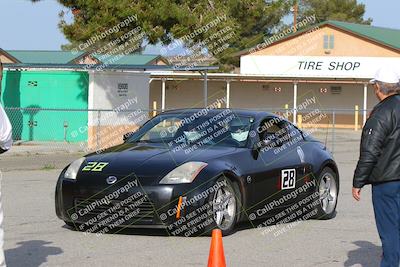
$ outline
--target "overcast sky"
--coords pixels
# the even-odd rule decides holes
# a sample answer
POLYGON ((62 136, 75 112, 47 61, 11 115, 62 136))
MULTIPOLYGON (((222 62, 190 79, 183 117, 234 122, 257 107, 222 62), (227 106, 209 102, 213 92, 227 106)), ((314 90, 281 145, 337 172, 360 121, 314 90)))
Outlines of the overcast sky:
MULTIPOLYGON (((57 26, 59 19, 58 14, 64 8, 55 0, 47 0, 34 4, 27 0, 0 0, 0 48, 8 50, 60 50, 61 45, 68 43, 60 31, 57 26)), ((366 17, 373 17, 373 25, 400 29, 400 22, 399 18, 400 0, 359 0, 359 2, 365 3, 367 8, 366 13, 366 17)), ((146 50, 146 53, 158 54, 158 48, 153 47, 146 50)), ((68 13, 69 17, 72 16, 68 13)))

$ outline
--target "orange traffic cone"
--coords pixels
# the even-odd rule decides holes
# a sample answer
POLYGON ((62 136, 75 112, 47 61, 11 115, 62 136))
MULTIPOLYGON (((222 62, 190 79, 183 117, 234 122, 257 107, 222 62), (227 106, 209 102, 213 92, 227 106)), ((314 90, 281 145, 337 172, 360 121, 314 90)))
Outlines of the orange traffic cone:
POLYGON ((226 265, 223 246, 222 238, 222 234, 221 230, 215 228, 212 232, 212 237, 209 256, 208 265, 208 267, 226 267, 226 265))

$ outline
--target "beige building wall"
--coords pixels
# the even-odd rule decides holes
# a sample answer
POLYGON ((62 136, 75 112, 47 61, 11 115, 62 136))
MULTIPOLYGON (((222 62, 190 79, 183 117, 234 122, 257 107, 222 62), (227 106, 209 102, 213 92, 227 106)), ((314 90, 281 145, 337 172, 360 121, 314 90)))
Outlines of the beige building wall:
MULTIPOLYGON (((333 110, 335 113, 335 122, 338 128, 354 128, 355 120, 355 106, 357 105, 359 109, 358 116, 358 123, 359 127, 362 127, 363 119, 363 108, 364 84, 308 84, 300 83, 298 92, 299 96, 298 100, 298 104, 303 102, 308 98, 315 96, 316 104, 312 105, 312 109, 319 109, 326 117, 317 122, 320 124, 333 124, 333 110), (342 90, 341 94, 332 94, 330 90, 331 86, 341 86, 342 90), (328 93, 321 93, 321 88, 326 88, 328 93)), ((372 86, 368 86, 367 97, 367 116, 378 102, 373 91, 372 86)), ((304 112, 299 110, 299 114, 305 115, 311 111, 304 112)))
MULTIPOLYGON (((262 109, 279 109, 284 108, 286 103, 292 108, 293 100, 293 83, 277 83, 255 82, 243 82, 231 81, 230 86, 230 108, 237 108, 262 109)), ((355 105, 363 106, 363 102, 364 84, 356 84, 298 83, 298 104, 301 100, 314 95, 322 108, 333 109, 354 109, 355 105), (342 93, 338 95, 331 94, 330 90, 331 86, 342 86, 342 93), (319 92, 321 88, 327 88, 329 92, 325 93, 319 92)), ((203 107, 203 81, 197 80, 193 81, 166 81, 166 109, 187 108, 203 107)), ((211 81, 208 85, 209 104, 226 96, 226 82, 220 81, 211 81)), ((151 108, 155 100, 157 103, 157 108, 161 109, 161 81, 157 80, 151 82, 150 87, 150 101, 149 105, 151 108)), ((370 110, 377 102, 372 86, 368 86, 368 106, 370 110)))
POLYGON ((10 58, 6 56, 1 53, 0 54, 0 59, 2 63, 17 63, 11 59, 10 58))
MULTIPOLYGON (((166 109, 193 108, 199 108, 204 107, 203 86, 203 80, 192 80, 190 81, 166 81, 166 109)), ((219 99, 220 100, 226 96, 226 82, 212 81, 208 83, 208 104, 211 104, 219 99)), ((149 105, 152 109, 155 100, 157 109, 161 109, 161 81, 157 80, 153 80, 150 85, 150 101, 149 105)), ((225 105, 220 106, 225 108, 225 105)))
POLYGON ((101 63, 100 62, 100 61, 87 55, 86 55, 83 57, 79 58, 79 60, 75 60, 75 62, 73 63, 79 64, 92 65, 101 63))
MULTIPOLYGON (((300 102, 302 98, 307 97, 311 95, 315 96, 317 101, 322 109, 332 109, 343 110, 337 112, 344 113, 349 113, 344 110, 354 110, 356 104, 361 110, 363 106, 364 86, 363 84, 328 84, 300 83, 298 87, 299 88, 298 93, 299 97, 298 101, 300 102), (330 90, 331 86, 341 86, 342 90, 341 94, 332 94, 330 90), (327 88, 327 93, 321 93, 321 88, 327 88)), ((368 86, 368 98, 367 105, 370 110, 377 102, 376 98, 373 92, 372 86, 368 86)))
POLYGON ((156 60, 155 60, 151 62, 150 62, 146 65, 168 65, 168 62, 166 60, 162 59, 158 59, 156 60))
MULTIPOLYGON (((335 110, 336 120, 337 127, 345 127, 350 128, 354 127, 355 117, 354 109, 357 104, 359 108, 359 124, 361 127, 363 120, 363 106, 364 84, 299 83, 297 102, 299 106, 311 99, 315 99, 315 104, 309 104, 306 112, 300 110, 298 113, 304 115, 317 109, 328 116, 318 122, 321 124, 332 124, 332 111, 335 110), (342 86, 342 93, 337 95, 331 93, 331 86, 342 86), (321 93, 321 88, 327 88, 327 93, 321 93)), ((247 109, 262 110, 273 112, 285 112, 284 108, 286 104, 293 109, 293 83, 282 83, 248 82, 230 82, 230 107, 247 109)), ((195 81, 182 81, 178 82, 168 81, 166 93, 166 110, 180 108, 203 107, 203 82, 199 80, 195 81)), ((209 83, 209 104, 226 96, 226 82, 217 82, 213 81, 209 83)), ((152 81, 150 88, 150 107, 155 100, 157 104, 157 109, 161 109, 161 81, 152 81)), ((372 86, 368 86, 368 96, 367 106, 369 114, 372 109, 378 102, 374 94, 372 86)), ((224 108, 227 106, 223 105, 220 107, 224 108)), ((293 119, 290 115, 288 119, 293 119)))
MULTIPOLYGON (((268 110, 277 109, 283 109, 285 105, 293 102, 293 83, 274 83, 252 82, 244 82, 230 81, 230 108, 257 109, 264 109, 268 110)), ((192 81, 166 81, 166 109, 189 108, 200 108, 204 106, 203 99, 203 81, 199 80, 192 81)), ((208 83, 208 104, 215 102, 219 99, 226 98, 226 82, 222 81, 212 81, 208 83)), ((156 109, 161 109, 161 81, 155 79, 150 86, 150 107, 152 107, 155 100, 158 108, 156 109)), ((224 106, 222 103, 222 108, 226 108, 226 102, 224 106)))
POLYGON ((257 109, 270 111, 276 109, 281 109, 285 108, 285 104, 289 104, 293 102, 293 84, 289 83, 274 83, 252 82, 231 82, 231 96, 230 100, 232 108, 257 109))
POLYGON ((260 46, 257 52, 250 54, 253 55, 290 56, 340 56, 363 57, 398 57, 400 53, 389 48, 369 40, 360 37, 353 34, 333 27, 328 25, 325 25, 317 30, 294 37, 281 42, 278 42, 264 49, 260 46), (334 34, 334 49, 328 50, 324 49, 323 42, 324 35, 330 35, 334 34))

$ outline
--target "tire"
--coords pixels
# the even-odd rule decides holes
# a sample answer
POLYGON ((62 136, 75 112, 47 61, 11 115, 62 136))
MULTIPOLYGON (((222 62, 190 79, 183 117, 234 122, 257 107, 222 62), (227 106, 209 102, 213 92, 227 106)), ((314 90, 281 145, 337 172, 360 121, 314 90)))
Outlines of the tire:
POLYGON ((334 218, 336 215, 336 209, 339 191, 339 183, 337 174, 329 167, 325 167, 320 174, 317 181, 316 191, 320 201, 316 208, 317 208, 317 214, 312 218, 322 220, 326 220, 334 218))
POLYGON ((212 234, 212 230, 217 229, 221 229, 223 237, 224 236, 234 233, 236 224, 238 222, 239 212, 239 207, 238 203, 241 203, 241 196, 236 192, 240 192, 237 183, 233 183, 227 177, 220 177, 215 180, 213 184, 208 187, 207 191, 212 188, 214 190, 210 192, 204 201, 200 206, 196 206, 195 210, 190 213, 202 210, 197 215, 184 220, 183 223, 176 226, 172 223, 170 229, 168 229, 170 235, 175 236, 195 237, 198 236, 209 236, 212 234), (216 213, 215 208, 222 207, 214 204, 216 202, 222 199, 220 189, 230 193, 231 198, 227 199, 226 198, 227 204, 233 202, 233 207, 230 208, 230 213, 232 216, 229 224, 219 223, 216 220, 216 213), (188 232, 187 229, 191 229, 188 232))
POLYGON ((212 203, 211 211, 210 209, 208 214, 212 214, 212 219, 213 223, 211 225, 207 230, 207 234, 211 234, 213 229, 219 229, 222 231, 222 235, 225 236, 229 235, 235 232, 237 221, 238 223, 240 209, 241 197, 238 185, 225 177, 221 177, 213 184, 223 183, 224 185, 220 187, 214 192, 209 196, 208 203, 212 203), (221 207, 219 205, 224 196, 228 197, 228 194, 230 194, 229 200, 225 200, 221 207), (228 214, 225 213, 216 209, 224 209, 228 214))

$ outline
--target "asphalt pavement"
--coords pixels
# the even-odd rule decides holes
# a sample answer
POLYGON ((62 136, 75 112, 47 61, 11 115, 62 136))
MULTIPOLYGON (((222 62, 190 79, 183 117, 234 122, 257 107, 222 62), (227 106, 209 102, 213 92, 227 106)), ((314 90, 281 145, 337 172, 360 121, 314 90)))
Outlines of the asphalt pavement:
MULTIPOLYGON (((54 192, 56 180, 62 167, 75 158, 81 156, 77 150, 67 153, 44 153, 40 152, 25 154, 22 148, 19 154, 11 154, 0 159, 0 169, 2 173, 2 194, 5 217, 5 253, 8 266, 164 266, 206 266, 209 252, 210 237, 170 237, 162 231, 144 230, 131 230, 116 234, 106 234, 102 235, 86 234, 72 230, 56 217, 54 207, 54 192)), ((335 157, 339 165, 341 180, 339 200, 336 219, 324 221, 311 220, 284 226, 285 232, 270 231, 272 226, 255 229, 246 224, 240 226, 240 230, 234 234, 223 238, 227 266, 378 266, 381 253, 380 243, 375 226, 369 186, 362 193, 362 202, 356 203, 351 196, 351 181, 358 154, 359 133, 350 132, 337 136, 335 148, 335 157)))

